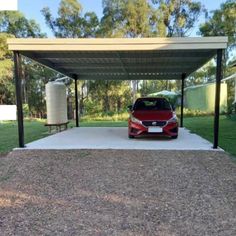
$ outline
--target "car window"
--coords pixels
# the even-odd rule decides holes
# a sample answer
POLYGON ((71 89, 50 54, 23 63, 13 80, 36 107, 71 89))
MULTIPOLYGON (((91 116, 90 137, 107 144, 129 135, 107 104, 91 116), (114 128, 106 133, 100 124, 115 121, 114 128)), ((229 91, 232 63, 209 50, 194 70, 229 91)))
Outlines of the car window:
POLYGON ((171 110, 171 107, 169 102, 165 99, 139 99, 135 102, 134 106, 134 110, 171 110))

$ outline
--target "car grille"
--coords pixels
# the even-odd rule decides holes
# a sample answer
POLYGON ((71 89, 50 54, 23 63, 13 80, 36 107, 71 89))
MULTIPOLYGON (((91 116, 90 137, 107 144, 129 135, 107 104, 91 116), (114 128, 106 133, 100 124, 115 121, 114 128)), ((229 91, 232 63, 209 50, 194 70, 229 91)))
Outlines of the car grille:
POLYGON ((157 121, 153 120, 155 121, 142 121, 142 124, 145 126, 158 126, 162 127, 166 125, 167 121, 157 121))

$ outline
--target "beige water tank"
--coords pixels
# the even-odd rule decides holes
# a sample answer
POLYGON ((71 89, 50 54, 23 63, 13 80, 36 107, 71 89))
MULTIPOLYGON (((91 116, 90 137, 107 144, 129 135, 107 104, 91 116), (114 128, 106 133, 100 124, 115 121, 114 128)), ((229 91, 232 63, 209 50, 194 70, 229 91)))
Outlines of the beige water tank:
POLYGON ((46 98, 47 118, 47 124, 57 124, 64 123, 68 121, 67 114, 67 104, 66 91, 66 87, 63 83, 59 82, 50 82, 46 84, 46 98))

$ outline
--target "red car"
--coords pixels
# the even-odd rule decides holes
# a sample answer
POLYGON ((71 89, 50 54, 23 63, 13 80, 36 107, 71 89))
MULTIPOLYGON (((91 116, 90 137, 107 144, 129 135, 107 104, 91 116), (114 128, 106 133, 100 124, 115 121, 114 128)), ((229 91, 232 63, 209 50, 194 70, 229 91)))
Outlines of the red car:
POLYGON ((128 121, 128 134, 129 138, 132 138, 143 135, 161 135, 168 136, 174 139, 178 138, 178 120, 176 115, 171 105, 167 99, 163 98, 156 98, 150 97, 152 98, 141 98, 137 99, 133 106, 129 106, 130 113, 130 117, 128 121))

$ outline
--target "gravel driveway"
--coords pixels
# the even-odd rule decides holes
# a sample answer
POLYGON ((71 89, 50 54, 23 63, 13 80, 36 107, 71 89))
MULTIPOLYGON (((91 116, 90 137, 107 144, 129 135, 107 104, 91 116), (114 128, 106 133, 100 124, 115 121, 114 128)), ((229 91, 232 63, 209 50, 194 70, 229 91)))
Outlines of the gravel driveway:
POLYGON ((152 151, 90 150, 26 151, 14 151, 6 157, 0 158, 0 236, 9 235, 98 235, 190 235, 213 235, 232 236, 236 234, 236 164, 225 152, 205 151, 152 151))

